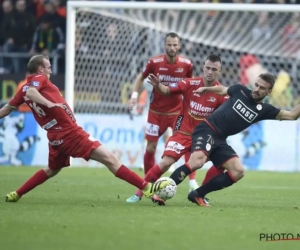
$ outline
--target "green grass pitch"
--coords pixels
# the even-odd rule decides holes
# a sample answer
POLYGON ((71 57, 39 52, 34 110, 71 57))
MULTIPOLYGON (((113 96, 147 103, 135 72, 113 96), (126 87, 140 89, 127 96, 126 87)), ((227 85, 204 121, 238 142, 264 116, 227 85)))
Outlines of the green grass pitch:
MULTIPOLYGON (((125 200, 134 193, 135 188, 116 178, 107 169, 75 168, 65 169, 60 174, 26 195, 18 203, 4 203, 5 194, 16 189, 39 168, 29 167, 0 167, 0 188, 3 199, 0 203, 0 250, 81 250, 85 249, 116 250, 197 250, 274 250, 281 249, 300 250, 300 241, 263 242, 259 240, 260 233, 300 233, 300 173, 294 173, 248 172, 242 181, 227 189, 212 193, 208 196, 211 200, 212 207, 199 207, 187 201, 188 182, 186 181, 179 186, 176 196, 164 207, 155 206, 149 200, 145 199, 136 204, 126 204, 125 200)), ((204 177, 205 171, 199 171, 197 178, 199 182, 204 177)))

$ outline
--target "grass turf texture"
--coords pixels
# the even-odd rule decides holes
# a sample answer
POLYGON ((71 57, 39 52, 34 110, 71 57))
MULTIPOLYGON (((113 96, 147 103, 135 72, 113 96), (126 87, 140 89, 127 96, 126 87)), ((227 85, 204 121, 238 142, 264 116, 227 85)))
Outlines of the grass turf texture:
MULTIPOLYGON (((209 195, 213 207, 207 208, 197 206, 187 201, 188 182, 186 181, 179 186, 176 196, 164 207, 155 206, 149 200, 145 199, 136 204, 127 204, 124 200, 134 193, 135 188, 116 178, 105 169, 76 168, 63 170, 60 174, 26 195, 18 203, 4 203, 5 194, 16 189, 38 169, 29 167, 16 168, 0 167, 0 188, 3 199, 0 203, 0 249, 7 250, 40 250, 59 249, 70 250, 84 249, 123 250, 147 249, 182 250, 188 249, 221 250, 255 250, 300 249, 300 241, 263 242, 259 240, 260 233, 287 233, 300 234, 300 173, 290 173, 247 172, 245 178, 239 183, 229 188, 209 195)), ((196 179, 201 180, 205 172, 200 170, 196 179)))

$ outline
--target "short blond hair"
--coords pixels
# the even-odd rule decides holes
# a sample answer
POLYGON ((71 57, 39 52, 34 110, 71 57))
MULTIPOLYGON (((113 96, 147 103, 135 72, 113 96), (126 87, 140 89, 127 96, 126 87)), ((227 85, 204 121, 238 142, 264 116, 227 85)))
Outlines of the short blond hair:
POLYGON ((42 55, 34 55, 36 56, 32 56, 29 61, 27 65, 27 69, 30 74, 34 74, 37 73, 38 67, 40 66, 44 67, 44 59, 50 60, 49 59, 49 57, 42 55))

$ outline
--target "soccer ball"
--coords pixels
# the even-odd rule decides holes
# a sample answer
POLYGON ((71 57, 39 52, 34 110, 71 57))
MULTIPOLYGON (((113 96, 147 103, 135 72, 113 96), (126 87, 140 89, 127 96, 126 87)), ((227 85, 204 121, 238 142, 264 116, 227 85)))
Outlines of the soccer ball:
POLYGON ((162 180, 170 180, 171 182, 170 184, 163 189, 159 190, 156 194, 158 197, 164 200, 166 200, 170 199, 175 195, 177 190, 177 186, 173 179, 172 179, 168 177, 162 177, 156 181, 158 182, 162 180))

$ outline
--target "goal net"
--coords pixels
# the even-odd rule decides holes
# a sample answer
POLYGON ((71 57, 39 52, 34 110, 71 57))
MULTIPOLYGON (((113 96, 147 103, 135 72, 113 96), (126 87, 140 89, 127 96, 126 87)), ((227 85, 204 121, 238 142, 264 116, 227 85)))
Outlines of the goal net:
POLYGON ((269 101, 281 107, 290 107, 298 101, 299 91, 298 83, 300 79, 300 6, 282 5, 255 5, 241 4, 235 5, 217 4, 194 4, 118 2, 108 2, 68 1, 68 15, 67 72, 66 84, 67 99, 73 103, 76 113, 128 113, 126 104, 130 95, 135 78, 141 71, 150 57, 164 52, 164 37, 170 31, 178 33, 181 38, 181 54, 191 59, 194 64, 194 75, 201 75, 203 61, 211 52, 220 54, 223 62, 220 80, 226 86, 238 83, 246 85, 251 85, 258 74, 267 71, 277 76, 277 83, 269 101))
MULTIPOLYGON (((67 25, 66 84, 65 89, 66 99, 74 109, 80 125, 93 136, 105 144, 126 166, 141 166, 145 149, 143 138, 145 119, 147 107, 143 100, 148 100, 147 91, 151 91, 151 85, 143 84, 141 107, 134 114, 134 119, 130 120, 127 102, 130 97, 134 80, 143 69, 149 58, 164 52, 164 40, 167 33, 176 32, 181 38, 181 54, 193 60, 195 76, 201 75, 203 62, 210 53, 218 53, 222 59, 222 73, 218 79, 224 85, 242 84, 251 87, 259 74, 268 71, 277 77, 275 86, 267 101, 281 108, 289 109, 299 103, 300 61, 300 5, 290 5, 182 3, 68 1, 67 25)), ((257 124, 230 140, 230 144, 237 150, 244 165, 252 169, 273 170, 299 169, 299 145, 300 127, 294 123, 266 123, 257 124), (288 134, 277 132, 282 130, 289 130, 288 134), (290 145, 289 150, 283 145, 290 145), (273 152, 281 152, 284 156, 273 152)), ((155 160, 159 160, 164 148, 164 142, 160 139, 155 160)), ((88 164, 85 162, 75 162, 78 166, 88 164)), ((96 167, 97 163, 87 163, 96 167)))

